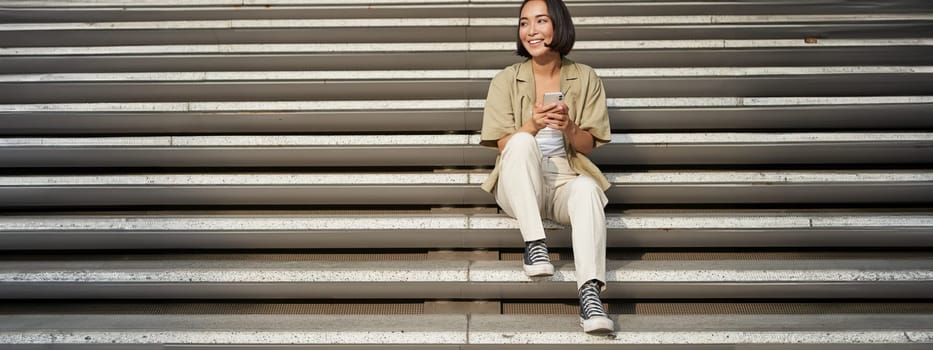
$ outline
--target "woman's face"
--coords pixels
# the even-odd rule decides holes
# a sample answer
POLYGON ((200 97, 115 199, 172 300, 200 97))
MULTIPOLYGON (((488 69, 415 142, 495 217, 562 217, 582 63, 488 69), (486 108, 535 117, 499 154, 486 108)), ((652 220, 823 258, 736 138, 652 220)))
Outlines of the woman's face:
POLYGON ((546 44, 552 43, 553 29, 553 25, 545 1, 536 0, 527 2, 522 9, 520 16, 519 29, 519 36, 524 47, 532 57, 539 57, 543 55, 555 54, 546 44))

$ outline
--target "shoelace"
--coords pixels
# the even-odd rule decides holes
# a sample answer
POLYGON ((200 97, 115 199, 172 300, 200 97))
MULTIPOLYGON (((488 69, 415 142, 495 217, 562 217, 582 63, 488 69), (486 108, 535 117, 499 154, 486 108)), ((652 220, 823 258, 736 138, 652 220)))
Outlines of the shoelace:
POLYGON ((599 297, 599 287, 597 282, 592 281, 585 284, 580 290, 580 316, 585 320, 597 316, 608 317, 604 310, 602 303, 599 297))
POLYGON ((526 242, 525 253, 525 259, 524 263, 527 265, 543 264, 550 263, 547 246, 544 240, 537 240, 537 241, 526 242))

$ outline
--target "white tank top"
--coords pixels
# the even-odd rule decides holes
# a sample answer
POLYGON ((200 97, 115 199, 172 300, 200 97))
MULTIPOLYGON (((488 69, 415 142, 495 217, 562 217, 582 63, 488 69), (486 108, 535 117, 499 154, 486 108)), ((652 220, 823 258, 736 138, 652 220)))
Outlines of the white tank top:
POLYGON ((538 131, 535 138, 543 156, 551 157, 562 156, 566 156, 566 152, 564 146, 563 134, 561 131, 547 127, 546 127, 538 131))

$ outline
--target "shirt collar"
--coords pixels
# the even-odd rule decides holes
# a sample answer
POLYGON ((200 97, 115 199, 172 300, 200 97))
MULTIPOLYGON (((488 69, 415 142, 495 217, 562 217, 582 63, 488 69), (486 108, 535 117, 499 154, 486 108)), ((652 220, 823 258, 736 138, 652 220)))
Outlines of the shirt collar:
MULTIPOLYGON (((561 64, 561 90, 566 92, 579 78, 580 73, 573 60, 563 57, 561 64)), ((520 82, 533 82, 534 80, 531 58, 519 65, 518 73, 516 75, 516 80, 520 82)))

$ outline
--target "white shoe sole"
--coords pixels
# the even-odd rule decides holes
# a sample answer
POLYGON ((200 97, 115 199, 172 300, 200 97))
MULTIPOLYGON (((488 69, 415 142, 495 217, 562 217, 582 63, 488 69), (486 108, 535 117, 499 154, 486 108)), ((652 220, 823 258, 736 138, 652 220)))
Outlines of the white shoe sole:
POLYGON ((596 316, 586 320, 581 319, 581 325, 585 333, 594 333, 598 334, 605 333, 610 333, 614 331, 614 324, 612 320, 606 317, 596 316))
POLYGON ((535 277, 552 276, 554 273, 554 266, 548 262, 547 264, 523 265, 523 268, 526 275, 530 277, 535 277))

